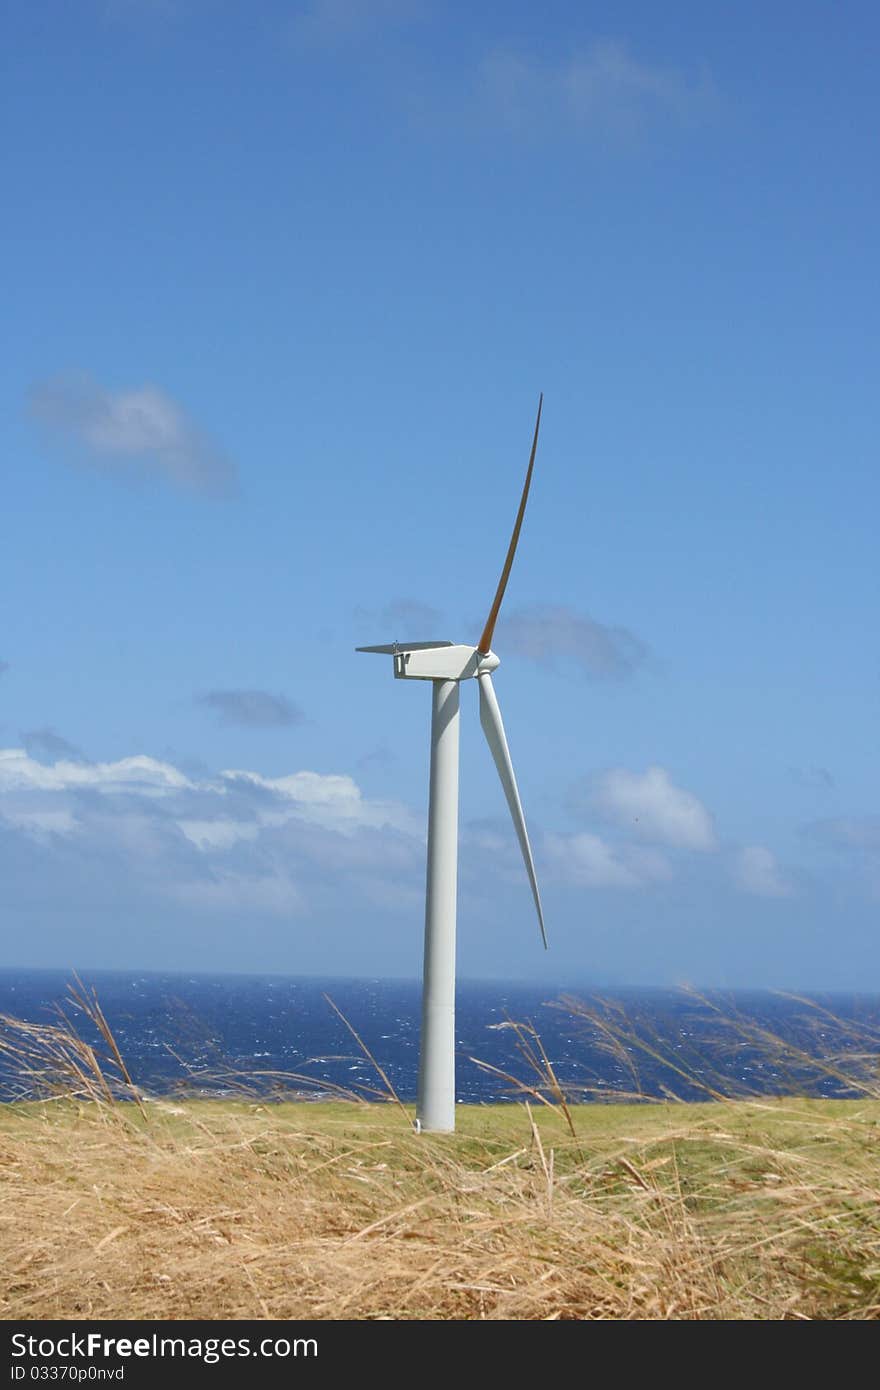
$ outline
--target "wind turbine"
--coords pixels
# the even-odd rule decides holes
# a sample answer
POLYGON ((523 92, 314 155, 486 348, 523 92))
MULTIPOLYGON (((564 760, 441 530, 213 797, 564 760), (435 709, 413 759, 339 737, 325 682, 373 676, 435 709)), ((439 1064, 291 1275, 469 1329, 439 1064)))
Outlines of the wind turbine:
POLYGON ((431 747, 422 1015, 416 1129, 430 1131, 455 1131, 455 993, 459 756, 459 684, 474 677, 479 687, 481 725, 497 768, 514 823, 532 891, 544 947, 547 941, 533 858, 513 767, 491 673, 501 664, 490 645, 516 551, 530 487, 537 446, 543 400, 541 394, 528 467, 517 516, 497 590, 482 633, 475 647, 436 640, 361 647, 357 651, 392 655, 395 679, 432 681, 431 747))

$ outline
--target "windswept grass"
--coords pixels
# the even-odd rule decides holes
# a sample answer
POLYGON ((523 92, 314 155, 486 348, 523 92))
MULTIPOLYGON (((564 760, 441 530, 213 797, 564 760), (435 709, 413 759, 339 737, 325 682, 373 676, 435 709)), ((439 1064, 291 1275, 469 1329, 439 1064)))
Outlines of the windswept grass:
POLYGON ((712 1101, 703 1104, 575 1105, 551 1078, 536 1033, 524 1025, 515 1037, 532 1056, 535 1083, 522 1082, 522 1105, 460 1108, 456 1136, 413 1135, 409 1107, 339 1101, 321 1104, 138 1099, 105 1036, 106 1055, 79 1053, 58 1020, 59 1066, 83 1073, 51 1084, 51 1036, 24 1035, 46 1099, 0 1107, 0 1210, 2 1262, 0 1309, 4 1318, 548 1318, 683 1319, 873 1318, 880 1314, 880 1099, 712 1101))

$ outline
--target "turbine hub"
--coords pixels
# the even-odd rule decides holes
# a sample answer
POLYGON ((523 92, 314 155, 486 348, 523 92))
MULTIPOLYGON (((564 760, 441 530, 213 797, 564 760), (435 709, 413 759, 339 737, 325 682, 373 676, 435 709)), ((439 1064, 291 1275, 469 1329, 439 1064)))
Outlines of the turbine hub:
POLYGON ((480 654, 477 670, 477 674, 490 673, 500 666, 500 659, 491 650, 484 655, 480 654))

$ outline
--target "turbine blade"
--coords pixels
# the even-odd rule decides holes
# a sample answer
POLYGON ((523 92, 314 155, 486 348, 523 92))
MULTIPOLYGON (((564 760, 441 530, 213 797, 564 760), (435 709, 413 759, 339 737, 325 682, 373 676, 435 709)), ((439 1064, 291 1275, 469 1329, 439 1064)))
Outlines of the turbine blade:
POLYGON ((490 674, 485 672, 478 675, 480 695, 480 721, 503 786, 521 848, 537 911, 540 929, 545 950, 548 946, 534 864, 524 816, 500 711, 490 674))
POLYGON ((540 396, 532 447, 524 487, 510 543, 493 603, 482 634, 477 645, 478 650, 483 654, 487 654, 490 650, 496 622, 506 588, 518 541, 528 497, 536 452, 543 400, 543 392, 540 396))

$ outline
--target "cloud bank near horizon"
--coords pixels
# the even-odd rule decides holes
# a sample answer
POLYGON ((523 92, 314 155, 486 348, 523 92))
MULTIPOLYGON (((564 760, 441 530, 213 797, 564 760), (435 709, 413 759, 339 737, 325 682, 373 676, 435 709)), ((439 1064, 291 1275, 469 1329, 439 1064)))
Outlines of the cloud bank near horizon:
MULTIPOLYGON (((144 755, 91 763, 51 730, 36 730, 32 748, 0 749, 0 866, 7 865, 9 878, 25 876, 24 901, 55 895, 62 919, 93 911, 106 898, 126 912, 175 910, 215 931, 224 922, 336 920, 357 902, 402 921, 420 917, 424 886, 425 818, 402 802, 368 797, 352 776, 303 770, 272 777, 243 767, 211 772, 186 772, 168 760, 144 755)), ((791 881, 767 848, 751 844, 730 857, 721 853, 710 813, 694 794, 676 785, 666 769, 654 765, 641 774, 625 769, 608 769, 592 783, 593 820, 606 825, 568 833, 532 828, 541 881, 550 893, 589 894, 605 890, 666 892, 677 881, 685 886, 696 862, 705 863, 718 882, 769 900, 791 896, 791 881)), ((490 914, 508 893, 520 894, 526 912, 525 880, 512 828, 504 819, 462 827, 461 890, 490 914)))
POLYGON ((63 757, 52 763, 39 762, 24 749, 0 749, 0 840, 17 843, 22 857, 52 864, 62 879, 74 877, 86 898, 99 878, 117 884, 128 899, 172 900, 195 910, 246 910, 252 914, 301 915, 323 875, 345 873, 368 898, 383 874, 413 869, 422 859, 423 822, 401 803, 368 799, 350 776, 301 771, 273 778, 249 770, 229 769, 212 776, 189 776, 167 761, 142 755, 99 764, 63 757))

